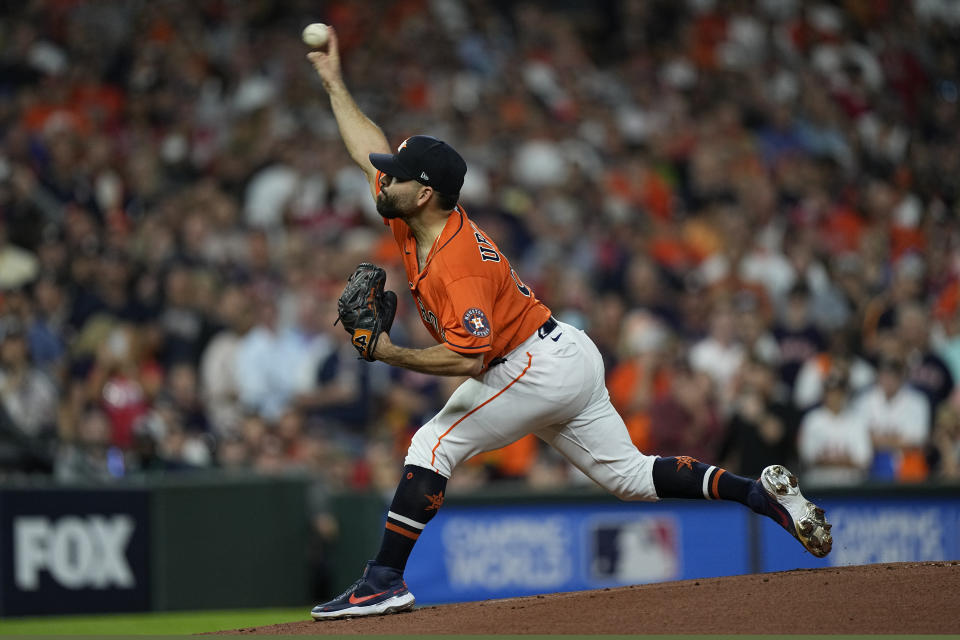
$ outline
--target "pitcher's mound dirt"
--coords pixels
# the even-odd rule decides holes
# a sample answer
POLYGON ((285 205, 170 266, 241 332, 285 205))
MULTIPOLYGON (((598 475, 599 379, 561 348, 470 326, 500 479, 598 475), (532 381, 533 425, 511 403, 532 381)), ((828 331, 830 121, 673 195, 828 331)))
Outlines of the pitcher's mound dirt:
POLYGON ((705 579, 427 607, 388 616, 317 622, 307 620, 220 633, 279 634, 639 634, 952 634, 960 632, 960 561, 900 563, 781 572, 705 579))

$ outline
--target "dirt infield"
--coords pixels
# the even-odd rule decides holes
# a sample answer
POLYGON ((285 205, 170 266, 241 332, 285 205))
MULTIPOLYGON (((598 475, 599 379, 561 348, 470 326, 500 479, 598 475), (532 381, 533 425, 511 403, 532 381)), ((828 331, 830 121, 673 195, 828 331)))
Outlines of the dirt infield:
POLYGON ((382 617, 316 622, 310 620, 225 632, 235 634, 412 634, 912 634, 950 634, 960 632, 960 561, 942 562, 902 563, 792 571, 634 586, 630 587, 426 607, 411 612, 382 617))

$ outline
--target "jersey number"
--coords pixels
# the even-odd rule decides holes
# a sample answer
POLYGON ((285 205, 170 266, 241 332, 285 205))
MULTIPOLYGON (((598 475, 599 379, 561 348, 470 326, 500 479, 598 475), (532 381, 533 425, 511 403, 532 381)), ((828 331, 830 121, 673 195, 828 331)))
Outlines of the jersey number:
MULTIPOLYGON (((471 222, 474 230, 475 236, 481 256, 482 261, 489 261, 500 262, 501 256, 491 243, 483 236, 471 222)), ((531 297, 531 292, 529 288, 525 286, 519 278, 515 270, 511 267, 510 271, 511 275, 521 294, 527 297, 531 297)))
POLYGON ((441 341, 445 341, 445 329, 441 328, 435 314, 431 311, 426 309, 422 301, 419 296, 415 296, 416 301, 423 321, 430 327, 432 327, 435 333, 439 336, 441 341))

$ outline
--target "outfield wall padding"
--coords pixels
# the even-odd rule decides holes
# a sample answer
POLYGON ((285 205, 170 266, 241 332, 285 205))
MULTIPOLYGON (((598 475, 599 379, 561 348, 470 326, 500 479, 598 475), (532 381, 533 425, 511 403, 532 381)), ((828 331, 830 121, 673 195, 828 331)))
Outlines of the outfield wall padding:
MULTIPOLYGON (((312 599, 336 594, 359 576, 365 561, 377 552, 390 495, 378 492, 332 494, 325 504, 338 523, 338 535, 322 546, 328 573, 324 594, 311 592, 311 547, 310 478, 183 474, 156 479, 132 479, 96 485, 64 486, 42 480, 0 488, 0 616, 286 606, 310 606, 312 599)), ((503 486, 466 495, 451 495, 416 545, 405 578, 421 604, 475 600, 653 582, 827 566, 935 560, 960 560, 960 486, 882 486, 804 491, 825 508, 834 527, 834 550, 825 560, 814 558, 774 523, 734 504, 671 500, 654 503, 625 503, 591 487, 544 493, 519 486, 503 486)))
POLYGON ((213 609, 304 605, 309 602, 307 480, 302 478, 270 478, 188 475, 167 479, 132 480, 111 484, 66 487, 44 482, 0 489, 0 616, 192 609, 213 609))

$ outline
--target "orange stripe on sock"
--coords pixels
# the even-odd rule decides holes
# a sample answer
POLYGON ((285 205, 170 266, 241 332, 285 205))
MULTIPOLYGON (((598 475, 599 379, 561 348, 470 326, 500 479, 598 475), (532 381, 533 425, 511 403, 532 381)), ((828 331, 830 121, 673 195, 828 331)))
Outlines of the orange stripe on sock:
POLYGON ((385 527, 389 530, 393 531, 413 540, 417 540, 420 534, 415 534, 394 524, 390 522, 386 522, 385 527))
POLYGON ((710 493, 714 499, 719 499, 718 490, 718 483, 720 476, 726 471, 723 469, 718 469, 713 478, 711 485, 710 493))
POLYGON ((522 372, 502 389, 490 398, 464 415, 449 427, 438 439, 438 441, 432 450, 431 465, 436 471, 435 462, 435 452, 444 437, 448 434, 460 423, 481 408, 498 397, 508 389, 521 378, 522 378, 532 365, 532 355, 527 351, 528 363, 522 372))

